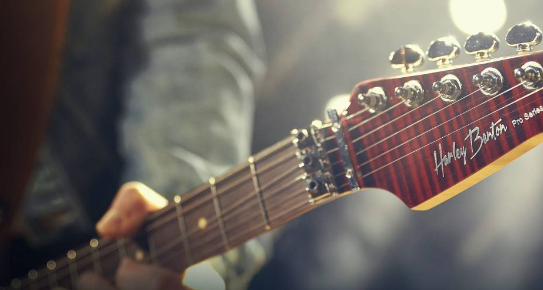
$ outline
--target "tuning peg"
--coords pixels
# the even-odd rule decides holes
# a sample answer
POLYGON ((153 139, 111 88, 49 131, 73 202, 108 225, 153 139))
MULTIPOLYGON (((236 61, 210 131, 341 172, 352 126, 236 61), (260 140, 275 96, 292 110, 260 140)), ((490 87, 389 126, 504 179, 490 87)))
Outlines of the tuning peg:
POLYGON ((458 57, 460 53, 460 45, 457 40, 453 37, 443 37, 436 40, 432 41, 428 50, 427 54, 430 61, 436 61, 439 68, 447 67, 452 64, 452 60, 458 57))
POLYGON ((481 33, 470 35, 467 39, 465 45, 466 53, 474 55, 477 61, 481 61, 486 60, 490 58, 490 53, 497 51, 499 47, 499 38, 495 34, 491 33, 487 33, 479 32, 481 33))
POLYGON ((512 46, 516 46, 519 53, 523 53, 531 51, 533 46, 537 45, 541 42, 542 38, 542 32, 540 28, 530 22, 526 22, 515 25, 508 32, 506 36, 506 41, 508 45, 512 46))
POLYGON ((414 67, 421 66, 424 62, 424 53, 419 46, 415 45, 406 45, 401 47, 397 50, 391 53, 389 59, 392 67, 394 68, 401 69, 402 73, 406 73, 414 71, 414 67))

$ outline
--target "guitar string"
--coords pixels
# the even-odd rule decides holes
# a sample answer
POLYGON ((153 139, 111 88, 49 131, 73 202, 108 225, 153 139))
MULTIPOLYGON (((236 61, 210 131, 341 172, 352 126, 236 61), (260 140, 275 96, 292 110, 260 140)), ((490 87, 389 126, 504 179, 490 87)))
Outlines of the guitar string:
MULTIPOLYGON (((414 125, 418 123, 427 119, 437 113, 447 108, 453 104, 447 106, 423 118, 401 130, 394 133, 370 145, 365 147, 363 150, 356 152, 357 156, 363 153, 377 145, 388 140, 394 136, 408 129, 414 125)), ((483 105, 495 99, 504 95, 510 91, 518 87, 524 83, 520 83, 516 85, 503 92, 502 93, 487 99, 481 103, 453 117, 453 118, 439 124, 430 130, 440 127, 442 125, 470 112, 483 105)), ((362 138, 358 138, 352 141, 353 144, 358 143, 362 138)), ((473 95, 473 94, 466 95, 466 97, 473 95)), ((470 106, 473 102, 467 105, 470 106)), ((424 135, 426 133, 420 135, 424 135)))
MULTIPOLYGON (((188 234, 188 237, 192 240, 198 241, 197 245, 191 247, 191 253, 198 252, 197 249, 211 241, 221 238, 222 241, 222 235, 219 231, 208 232, 218 225, 218 223, 210 222, 204 231, 203 229, 195 229, 188 234), (200 237, 209 237, 206 239, 200 239, 200 237)), ((304 198, 303 195, 299 196, 298 194, 289 193, 289 195, 280 196, 273 200, 276 202, 271 203, 272 200, 268 200, 267 206, 269 212, 273 212, 275 209, 279 208, 285 204, 285 202, 296 199, 304 198)), ((245 223, 250 222, 255 218, 257 218, 262 215, 259 210, 255 210, 252 215, 246 217, 239 222, 233 224, 228 230, 228 234, 232 233, 244 226, 245 223)), ((157 257, 159 258, 165 254, 168 254, 169 251, 183 242, 184 237, 180 236, 168 243, 164 245, 161 249, 157 249, 157 257)), ((224 215, 224 222, 232 222, 236 220, 235 217, 239 217, 240 211, 232 212, 224 215)), ((262 220, 259 224, 263 230, 267 221, 262 220)), ((291 181, 290 184, 284 189, 291 189, 295 188, 291 181)), ((228 235, 228 239, 230 242, 236 239, 229 234, 228 235)), ((309 204, 307 199, 303 202, 309 204)), ((270 223, 273 221, 270 218, 270 223)), ((221 243, 224 248, 224 244, 221 242, 221 243)), ((299 181, 295 179, 292 181, 299 181)), ((253 206, 257 205, 255 202, 253 206)))
MULTIPOLYGON (((365 124, 386 113, 404 103, 405 102, 400 102, 374 115, 370 115, 370 118, 366 119, 355 125, 347 129, 349 132, 365 124)), ((428 101, 421 105, 406 112, 402 115, 394 119, 383 125, 385 126, 408 114, 412 113, 425 106, 431 103, 435 100, 441 97, 437 96, 428 101)), ((353 118, 353 117, 369 110, 370 109, 366 107, 366 108, 358 111, 345 117, 347 120, 353 118)), ((333 135, 324 139, 323 142, 326 142, 332 140, 334 136, 333 135)), ((476 90, 479 91, 480 89, 476 90)), ((474 93, 477 91, 473 92, 474 93)), ((339 149, 334 149, 337 150, 339 149)))
MULTIPOLYGON (((425 106, 440 98, 441 97, 437 96, 432 99, 417 107, 410 110, 380 126, 376 128, 362 136, 358 137, 351 142, 354 143, 364 138, 386 126, 387 126, 411 113, 415 112, 425 106)), ((381 113, 371 117, 367 120, 363 121, 360 123, 352 126, 348 128, 349 133, 350 132, 359 127, 367 123, 376 117, 380 116, 387 111, 384 111, 381 113)), ((465 96, 460 99, 455 101, 426 117, 429 117, 440 112, 450 106, 453 105, 467 97, 468 97, 481 90, 477 88, 477 90, 465 96)), ((324 142, 334 139, 329 137, 325 139, 324 138, 324 142)), ((337 149, 330 150, 334 152, 339 150, 339 148, 335 148, 337 149)), ((399 102, 398 104, 403 104, 403 102, 399 102)), ((411 126, 415 125, 416 124, 411 124, 411 126)), ((421 121, 420 119, 417 123, 421 121)), ((406 129, 408 128, 403 128, 406 129)), ((400 132, 395 132, 398 133, 400 132)))
MULTIPOLYGON (((243 198, 239 200, 226 209, 221 211, 222 214, 221 217, 224 217, 234 210, 243 208, 249 205, 254 206, 259 205, 259 200, 254 192, 250 193, 243 198), (251 200, 251 203, 246 201, 251 200), (242 208, 239 206, 243 204, 242 208)), ((269 193, 266 194, 272 196, 283 190, 287 189, 296 182, 300 181, 302 178, 302 174, 289 182, 269 193)), ((213 216, 215 217, 210 218, 207 222, 208 227, 214 225, 217 220, 218 222, 219 217, 213 216)), ((167 223, 173 222, 177 222, 178 214, 168 219, 167 223)), ((192 232, 188 232, 187 234, 189 237, 194 234, 197 230, 192 232)), ((186 219, 186 213, 182 212, 178 215, 184 215, 186 219)), ((222 219, 225 221, 226 223, 226 219, 222 219)))
MULTIPOLYGON (((408 129, 413 126, 434 115, 453 105, 454 105, 466 98, 471 96, 476 93, 480 91, 480 89, 464 96, 458 100, 449 104, 446 106, 421 119, 416 122, 411 124, 405 128, 403 128, 384 139, 378 141, 364 148, 364 150, 356 152, 356 156, 379 144, 408 129)), ((360 141, 364 138, 377 131, 404 117, 409 114, 439 98, 440 97, 435 97, 435 98, 418 107, 403 114, 388 122, 357 138, 352 141, 353 144, 360 141)), ((335 149, 327 151, 326 154, 330 154, 339 150, 339 148, 335 148, 335 149)), ((333 166, 343 162, 342 160, 338 160, 330 165, 333 166)), ((348 130, 351 131, 360 126, 356 125, 349 128, 348 130)), ((504 94, 510 90, 510 89, 500 94, 494 97, 500 96, 504 94)), ((480 104, 481 105, 491 100, 491 98, 485 102, 480 104)), ((475 103, 477 101, 473 101, 467 105, 475 103)), ((520 84, 519 84, 511 89, 517 88, 520 84)), ((363 164, 359 166, 366 165, 363 164)))
MULTIPOLYGON (((160 218, 154 217, 151 218, 149 223, 146 225, 145 229, 148 231, 152 231, 155 227, 159 227, 163 222, 165 218, 169 217, 172 213, 175 214, 176 210, 174 205, 173 205, 162 213, 160 218)), ((291 152, 285 152, 288 153, 282 156, 265 168, 259 170, 258 174, 262 176, 265 173, 282 165, 283 165, 283 162, 289 162, 298 157, 291 152)), ((237 186, 246 182, 253 182, 253 175, 249 173, 249 176, 236 180, 235 186, 230 186, 225 189, 221 188, 218 188, 217 197, 220 197, 228 193, 237 186)), ((185 214, 197 208, 215 198, 210 194, 209 196, 192 205, 188 207, 186 205, 182 206, 187 208, 183 208, 185 214)), ((185 205, 188 201, 184 199, 183 195, 181 200, 185 205)), ((205 192, 210 188, 209 184, 208 184, 203 192, 205 192)))
MULTIPOLYGON (((57 267, 54 272, 56 275, 56 282, 71 275, 71 271, 60 271, 66 269, 66 266, 69 266, 69 261, 68 263, 57 267)), ((85 255, 77 260, 79 262, 76 268, 82 268, 86 267, 90 265, 94 262, 94 258, 91 257, 91 262, 83 263, 89 255, 85 255)), ((115 247, 109 251, 105 252, 102 247, 99 256, 99 260, 119 250, 115 247)), ((295 194, 291 194, 287 196, 282 198, 280 202, 277 202, 273 205, 282 204, 287 201, 293 197, 297 197, 300 196, 295 194)), ((42 276, 33 281, 37 281, 48 278, 48 276, 42 276)), ((221 236, 220 234, 215 236, 212 240, 216 239, 221 236)), ((282 211, 277 215, 282 216, 285 211, 282 211)), ((234 230, 240 226, 236 225, 232 230, 234 230)), ((307 199, 303 204, 308 204, 307 199)), ((277 207, 271 207, 271 209, 275 209, 277 207)), ((157 254, 157 258, 158 256, 161 254, 157 254)), ((37 289, 42 289, 41 287, 37 289)), ((272 219, 269 220, 272 221, 272 219)))
MULTIPOLYGON (((491 115, 524 99, 536 93, 537 93, 543 89, 543 87, 533 91, 519 99, 504 106, 466 125, 448 134, 429 143, 413 151, 378 168, 364 175, 363 174, 363 178, 369 176, 378 171, 384 168, 389 166, 394 163, 399 161, 408 156, 430 145, 459 131, 460 130, 465 128, 476 122, 477 122, 491 115)), ((521 109, 537 101, 536 100, 522 106, 521 109)), ((515 110, 508 114, 503 116, 507 116, 514 112, 516 112, 521 108, 515 110)), ((516 94, 515 96, 522 95, 520 94, 516 94)))
MULTIPOLYGON (((451 106, 456 104, 466 98, 471 96, 476 93, 482 89, 477 90, 464 96, 455 102, 451 103, 446 106, 419 120, 400 130, 395 132, 391 135, 384 139, 382 139, 366 147, 362 150, 355 153, 357 155, 361 154, 381 143, 404 131, 417 124, 438 113, 451 106)), ((353 144, 359 142, 364 138, 377 131, 404 117, 409 114, 439 98, 440 97, 435 97, 435 98, 412 110, 410 110, 388 122, 357 138, 352 141, 353 144)), ((497 97, 499 97, 523 84, 524 83, 519 83, 513 87, 497 95, 492 98, 487 100, 473 108, 467 111, 465 111, 461 114, 452 118, 454 119, 492 100, 497 97)), ((370 121, 386 112, 386 110, 381 113, 374 116, 365 121, 353 126, 348 129, 349 132, 370 121)), ((328 154, 333 153, 339 150, 339 148, 335 148, 324 153, 328 154)), ((330 164, 333 166, 338 164, 343 163, 342 159, 330 164)), ((323 140, 324 142, 332 140, 335 136, 333 135, 323 140)), ((471 101, 468 105, 474 104, 477 101, 471 101)), ((365 165, 370 162, 363 163, 359 167, 365 165)), ((437 128, 435 127, 429 130, 437 128)))
MULTIPOLYGON (((260 224, 256 224, 247 231, 242 234, 237 235, 232 237, 231 240, 236 244, 240 244, 258 234, 265 225, 266 224, 261 222, 260 224)), ((210 240, 208 244, 204 244, 199 247, 206 249, 207 250, 200 253, 205 257, 207 256, 218 255, 214 252, 222 252, 224 249, 224 244, 215 242, 215 240, 219 240, 222 236, 218 235, 214 237, 216 238, 210 240)), ((281 217, 285 216, 290 212, 295 212, 299 213, 302 208, 308 204, 307 201, 304 201, 287 210, 282 211, 277 218, 271 219, 271 222, 280 221, 281 217)), ((180 247, 178 247, 179 250, 170 252, 173 254, 167 256, 163 263, 174 257, 173 253, 177 252, 179 254, 183 254, 183 249, 180 247)))
MULTIPOLYGON (((507 90, 489 99, 475 107, 467 111, 465 111, 449 120, 443 122, 419 135, 412 138, 400 144, 389 150, 384 152, 377 156, 365 162, 358 166, 359 170, 363 166, 387 154, 392 151, 397 149, 415 139, 420 137, 442 125, 446 124, 451 121, 464 114, 471 111, 479 106, 488 102, 500 96, 502 96, 508 92, 524 84, 524 81, 507 90)), ((403 156, 396 160, 390 162, 385 165, 362 176, 364 178, 392 164, 397 161, 406 157, 407 156, 403 156)), ((536 90, 524 97, 494 111, 491 114, 496 112, 502 109, 523 99, 528 96, 537 92, 543 88, 541 88, 536 90)), ((424 146, 409 154, 409 155, 446 137, 450 135, 449 134, 424 146)), ((479 119, 455 131, 456 132, 461 129, 466 127, 480 120, 479 119)), ((525 90, 523 93, 516 94, 512 97, 514 98, 526 92, 525 90)), ((364 151, 364 149, 355 153, 357 156, 364 151)), ((496 106, 501 106, 504 102, 502 102, 496 106)), ((335 150, 331 150, 326 153, 328 154, 335 150)), ((406 130, 407 129, 403 129, 399 132, 406 130)), ((334 163, 336 164, 342 161, 334 163)))
MULTIPOLYGON (((230 216, 230 213, 235 214, 239 214, 239 212, 231 212, 237 209, 241 209, 246 207, 250 205, 250 206, 254 207, 258 205, 259 201, 254 193, 246 196, 232 205, 222 212, 221 219, 222 217, 224 222, 228 221, 227 216, 230 216), (251 199, 254 199, 250 202, 246 202, 251 199), (238 207, 242 204, 245 204, 241 207, 238 207)), ((302 179, 302 176, 300 175, 278 188, 273 191, 267 195, 274 196, 285 190, 291 188, 294 184, 302 179)), ((216 215, 208 220, 207 221, 207 227, 213 226, 218 219, 216 215)), ((195 230, 187 233, 188 237, 193 236, 199 230, 195 230)), ((167 222, 177 222, 177 216, 173 217, 167 222)), ((267 206, 269 201, 269 200, 265 202, 267 206)), ((269 211, 268 205, 267 207, 267 211, 269 211)), ((258 211, 260 214, 260 206, 258 211)), ((183 213, 179 213, 182 215, 183 213)))
POLYGON ((345 118, 348 120, 357 116, 364 113, 365 112, 369 110, 368 106, 367 108, 366 106, 365 108, 360 110, 356 112, 346 116, 345 118))
MULTIPOLYGON (((287 139, 284 140, 277 143, 278 147, 275 148, 272 146, 269 153, 262 156, 257 156, 266 153, 266 150, 255 155, 255 163, 263 160, 271 156, 272 153, 278 154, 286 149, 290 146, 293 146, 292 141, 287 139), (282 145, 281 142, 285 142, 282 145)), ((188 201, 199 196, 201 193, 200 188, 207 188, 203 190, 207 190, 209 185, 208 184, 204 184, 199 187, 190 191, 187 193, 183 194, 183 200, 188 201)), ((248 163, 246 167, 242 165, 238 165, 238 168, 221 176, 221 181, 230 178, 235 175, 248 168, 248 163)), ((165 211, 157 211, 159 212, 150 213, 149 219, 155 219, 164 214, 165 214, 165 211)), ((269 166, 272 168, 267 168, 260 171, 265 171, 276 167, 269 166)), ((279 161, 275 163, 280 163, 279 161)))
MULTIPOLYGON (((360 124, 356 124, 359 126, 363 125, 377 118, 403 104, 404 103, 400 102, 374 115, 371 115, 371 117, 365 120, 363 120, 360 124)), ((334 139, 335 137, 336 136, 332 135, 328 137, 323 139, 323 142, 326 142, 334 139)), ((366 112, 368 110, 363 109, 362 111, 366 112)), ((356 114, 360 113, 360 112, 359 110, 357 113, 353 113, 356 114)))
MULTIPOLYGON (((453 105, 454 105, 480 91, 480 89, 477 90, 467 95, 466 95, 459 99, 455 101, 450 103, 446 106, 436 111, 435 111, 414 123, 411 124, 407 127, 401 129, 407 129, 432 116, 448 108, 453 105)), ((357 138, 352 141, 354 143, 385 127, 405 116, 410 113, 415 111, 417 110, 411 110, 394 119, 389 122, 382 125, 372 130, 357 138)), ((390 136, 387 136, 388 139, 401 131, 399 131, 390 136)), ((469 106, 477 101, 473 101, 467 105, 465 106, 469 106)), ((379 143, 375 143, 371 145, 374 146, 378 144, 379 143)), ((432 101, 438 98, 440 97, 435 97, 432 101)), ((419 107, 418 107, 414 109, 421 108, 419 107)), ((427 104, 429 103, 424 103, 427 104)), ((351 131, 353 130, 348 130, 351 131)))
MULTIPOLYGON (((370 159, 359 165, 359 168, 374 161, 379 158, 383 156, 412 141, 434 130, 439 127, 448 123, 452 121, 458 117, 463 115, 475 109, 477 107, 473 107, 475 108, 465 111, 458 115, 429 129, 422 133, 398 145, 386 151, 379 154, 379 155, 375 156, 370 159)), ((357 156, 362 153, 366 151, 365 150, 364 148, 363 150, 356 152, 356 156, 357 156)), ((509 90, 500 95, 502 95, 509 91, 513 89, 514 87, 509 90)), ((512 97, 516 97, 521 94, 517 94, 512 97)), ((498 95, 493 98, 488 100, 492 100, 497 97, 498 97, 498 95)), ((502 103, 498 104, 498 106, 503 105, 503 101, 502 103)), ((486 103, 486 102, 479 104, 481 105, 486 103)))
MULTIPOLYGON (((371 148, 379 144, 408 129, 414 125, 449 107, 479 91, 477 90, 448 105, 433 113, 402 129, 397 131, 391 135, 374 143, 370 144, 362 150, 355 152, 357 156, 365 152, 371 148)), ((487 99, 482 103, 466 111, 464 111, 460 114, 444 122, 429 130, 430 131, 460 116, 465 114, 486 103, 496 98, 501 96, 523 84, 524 83, 520 83, 489 99, 487 99)), ((366 137, 373 132, 373 131, 363 136, 357 138, 353 140, 352 144, 360 142, 363 138, 361 137, 366 137)), ((409 111, 403 115, 376 129, 380 129, 385 126, 413 111, 409 111)), ((340 149, 336 148, 326 152, 327 154, 332 153, 340 149)), ((332 164, 332 166, 343 162, 340 160, 332 164)), ((393 149, 378 156, 379 157, 395 149, 393 149)), ((475 101, 473 101, 467 105, 475 104, 475 101)), ((363 163, 359 167, 365 165, 370 162, 363 163)), ((427 130, 426 132, 421 134, 417 137, 421 136, 428 132, 427 130)))
MULTIPOLYGON (((146 230, 149 233, 158 228, 162 225, 170 221, 170 220, 177 219, 178 213, 177 215, 177 210, 170 210, 169 214, 164 216, 158 221, 154 222, 152 227, 147 227, 146 230)), ((277 181, 293 173, 300 168, 293 167, 283 172, 265 185, 260 188, 261 192, 271 186, 277 181)), ((183 208, 181 214, 185 215, 199 207, 203 205, 207 204, 213 200, 215 196, 211 195, 207 197, 199 203, 187 208, 188 209, 183 208)), ((231 193, 231 191, 225 192, 221 192, 221 197, 226 195, 227 193, 231 193)), ((253 190, 250 194, 256 197, 257 192, 253 190)), ((295 155, 293 159, 291 156, 291 160, 295 159, 295 155)))
MULTIPOLYGON (((99 260, 110 254, 118 251, 118 247, 114 247, 108 251, 104 249, 110 245, 115 245, 116 239, 108 240, 108 243, 100 245, 99 254, 99 260)), ((87 257, 92 256, 92 248, 87 247, 76 252, 78 256, 78 263, 77 267, 80 268, 88 266, 88 263, 81 266, 81 262, 87 257)), ((67 276, 65 275, 58 275, 61 271, 68 268, 70 264, 70 260, 65 260, 65 258, 59 262, 57 266, 54 271, 57 273, 57 281, 67 276), (60 262, 65 262, 61 264, 60 262)), ((294 184, 290 181, 288 184, 283 186, 283 188, 273 190, 273 194, 274 194, 290 187, 294 184)), ((275 180, 266 185, 270 185, 280 180, 275 180)), ((174 221, 178 218, 176 216, 168 221, 174 221)), ((300 180, 299 176, 292 181, 298 181, 300 180)), ((255 197, 254 193, 248 197, 255 197)), ((233 207, 227 209, 230 211, 234 209, 233 207)), ((223 217, 227 216, 227 214, 224 214, 223 217)), ((91 257, 92 261, 95 259, 91 257)), ((287 177, 286 175, 282 178, 287 177)), ((187 235, 190 237, 191 234, 187 235)), ((225 222, 227 219, 225 217, 225 222)))

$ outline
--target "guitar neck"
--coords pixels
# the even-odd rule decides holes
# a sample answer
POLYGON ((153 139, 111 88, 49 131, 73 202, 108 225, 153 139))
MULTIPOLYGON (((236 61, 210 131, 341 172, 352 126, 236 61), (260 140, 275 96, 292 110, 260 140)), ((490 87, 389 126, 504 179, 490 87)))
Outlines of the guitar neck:
MULTIPOLYGON (((73 288, 77 282, 78 277, 84 272, 94 272, 112 280, 116 269, 123 258, 127 257, 140 262, 157 264, 177 271, 181 271, 194 264, 225 252, 242 244, 248 240, 268 231, 274 229, 332 199, 319 199, 317 195, 308 194, 308 164, 303 165, 304 157, 295 137, 290 137, 263 151, 248 158, 247 162, 236 167, 223 176, 209 179, 208 183, 175 198, 167 207, 150 215, 138 236, 131 239, 94 239, 87 245, 76 250, 70 250, 64 258, 48 262, 46 267, 39 271, 32 270, 24 280, 13 279, 12 287, 19 289, 46 289, 58 287, 73 288)), ((333 148, 336 144, 331 133, 320 148, 329 163, 338 167, 333 148)))

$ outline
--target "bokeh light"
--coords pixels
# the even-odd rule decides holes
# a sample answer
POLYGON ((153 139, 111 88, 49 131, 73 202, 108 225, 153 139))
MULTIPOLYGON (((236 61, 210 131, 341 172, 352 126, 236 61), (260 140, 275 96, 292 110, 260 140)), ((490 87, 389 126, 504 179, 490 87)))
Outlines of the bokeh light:
POLYGON ((466 33, 471 34, 477 33, 482 31, 495 33, 504 26, 507 16, 507 10, 504 0, 450 0, 449 7, 452 19, 455 25, 461 30, 466 33))
POLYGON ((350 94, 341 94, 333 97, 328 101, 325 107, 325 111, 324 113, 325 119, 328 119, 326 112, 326 110, 331 108, 335 109, 340 113, 347 109, 348 108, 350 104, 349 100, 350 98, 350 94))

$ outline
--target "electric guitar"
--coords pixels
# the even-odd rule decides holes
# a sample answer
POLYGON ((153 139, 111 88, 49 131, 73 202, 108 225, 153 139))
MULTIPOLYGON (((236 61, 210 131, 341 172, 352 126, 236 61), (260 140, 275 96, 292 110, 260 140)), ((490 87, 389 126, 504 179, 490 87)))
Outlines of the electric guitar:
POLYGON ((66 257, 49 261, 42 270, 31 270, 24 279, 14 279, 8 289, 49 289, 59 287, 71 289, 82 272, 92 271, 111 279, 121 259, 127 257, 143 263, 154 263, 180 272, 190 266, 231 249, 265 232, 278 227, 305 213, 344 196, 369 188, 380 188, 389 191, 414 210, 427 210, 447 200, 496 171, 543 141, 543 52, 532 52, 532 47, 542 40, 542 31, 530 22, 513 26, 506 37, 507 44, 517 47, 518 55, 491 60, 490 54, 498 49, 499 41, 496 35, 481 33, 469 36, 465 45, 466 53, 475 55, 476 63, 452 66, 452 60, 459 55, 461 48, 457 41, 449 37, 439 39, 431 43, 427 54, 429 60, 437 62, 439 69, 416 73, 412 70, 423 63, 424 53, 415 45, 405 45, 390 55, 392 66, 401 69, 404 74, 396 77, 364 81, 355 86, 350 98, 350 106, 344 111, 328 110, 329 122, 315 121, 307 128, 293 130, 290 137, 255 155, 223 176, 210 178, 208 183, 175 198, 167 207, 150 215, 138 236, 130 239, 92 239, 88 245, 67 252, 66 257))

